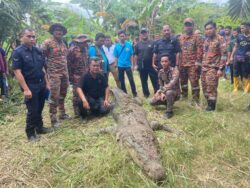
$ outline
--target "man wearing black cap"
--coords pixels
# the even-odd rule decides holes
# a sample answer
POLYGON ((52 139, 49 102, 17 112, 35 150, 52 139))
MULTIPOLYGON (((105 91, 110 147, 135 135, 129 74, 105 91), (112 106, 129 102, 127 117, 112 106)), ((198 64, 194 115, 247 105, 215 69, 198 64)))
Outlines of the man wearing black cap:
POLYGON ((80 79, 82 75, 88 71, 87 61, 88 59, 87 50, 88 44, 86 43, 92 41, 86 36, 88 35, 81 34, 79 35, 73 39, 74 45, 75 46, 70 47, 69 52, 67 57, 69 74, 69 80, 72 84, 73 88, 73 98, 72 103, 73 101, 73 107, 75 115, 75 117, 78 117, 79 115, 78 104, 78 96, 76 90, 76 86, 77 88, 80 79))
POLYGON ((140 33, 141 37, 141 41, 139 41, 135 47, 134 52, 135 56, 135 60, 134 60, 137 64, 138 69, 140 76, 143 92, 143 93, 146 98, 149 97, 150 93, 148 87, 148 82, 147 84, 148 79, 148 75, 149 76, 154 89, 154 94, 158 89, 158 78, 157 73, 152 66, 153 48, 154 42, 148 39, 148 31, 146 28, 142 28, 140 33))
POLYGON ((158 71, 159 70, 162 68, 160 62, 161 57, 163 54, 167 54, 169 55, 169 59, 172 67, 178 66, 179 62, 179 52, 181 51, 180 48, 179 44, 176 38, 172 36, 172 31, 170 26, 168 25, 164 25, 162 29, 162 35, 163 35, 162 39, 156 41, 154 45, 153 54, 154 52, 153 56, 152 65, 154 69, 158 71))
POLYGON ((67 64, 67 55, 68 51, 66 46, 63 41, 63 37, 67 32, 66 28, 60 24, 57 23, 52 25, 49 29, 49 33, 53 35, 50 39, 45 40, 42 46, 42 49, 47 59, 47 69, 49 81, 51 87, 50 104, 50 114, 51 122, 52 126, 56 128, 59 127, 59 123, 57 119, 57 107, 59 107, 59 113, 60 111, 59 119, 61 120, 69 118, 69 117, 65 112, 64 104, 64 100, 66 96, 69 83, 68 71, 67 64))

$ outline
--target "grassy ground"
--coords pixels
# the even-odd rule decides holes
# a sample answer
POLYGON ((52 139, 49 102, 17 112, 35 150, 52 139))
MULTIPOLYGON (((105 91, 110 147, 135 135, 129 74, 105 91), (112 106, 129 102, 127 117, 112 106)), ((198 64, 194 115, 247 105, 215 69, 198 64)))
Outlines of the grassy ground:
MULTIPOLYGON (((99 119, 95 118, 84 124, 79 120, 75 119, 63 122, 61 129, 48 135, 42 136, 39 143, 28 143, 24 134, 25 120, 25 106, 16 106, 19 112, 15 115, 8 114, 0 126, 0 187, 85 187, 89 188, 102 187, 106 188, 117 187, 149 188, 156 187, 169 187, 173 188, 190 187, 250 187, 250 112, 244 111, 250 97, 240 92, 238 96, 231 96, 231 87, 228 81, 220 81, 218 105, 216 112, 209 113, 203 112, 204 104, 199 107, 188 106, 188 101, 180 101, 175 104, 175 116, 169 120, 163 119, 164 108, 156 109, 150 106, 147 100, 144 100, 144 108, 148 113, 148 120, 158 120, 185 133, 180 137, 161 131, 155 133, 159 141, 163 164, 167 173, 167 179, 161 184, 156 184, 147 177, 133 162, 124 150, 115 142, 115 138, 111 135, 102 135, 94 136, 90 134, 99 128, 113 125, 114 121, 111 115, 99 119)), ((44 112, 45 124, 49 126, 48 109, 47 104, 44 112)), ((70 98, 68 96, 67 105, 69 114, 73 115, 70 98)), ((140 82, 136 81, 140 96, 142 96, 140 82)))

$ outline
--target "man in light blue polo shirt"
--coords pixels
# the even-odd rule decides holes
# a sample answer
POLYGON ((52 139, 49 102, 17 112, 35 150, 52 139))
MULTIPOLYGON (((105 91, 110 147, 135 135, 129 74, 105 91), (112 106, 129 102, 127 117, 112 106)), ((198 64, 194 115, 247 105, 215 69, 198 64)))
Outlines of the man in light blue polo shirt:
POLYGON ((124 32, 123 30, 118 32, 118 36, 120 41, 116 45, 114 50, 115 62, 116 66, 117 64, 119 75, 119 80, 121 84, 121 88, 126 94, 127 92, 125 84, 125 78, 124 73, 126 72, 131 88, 133 96, 136 97, 137 95, 135 84, 133 77, 132 68, 133 70, 135 69, 135 65, 133 62, 133 49, 132 45, 128 42, 124 41, 126 40, 125 35, 125 30, 124 32))
POLYGON ((102 33, 97 33, 95 37, 95 45, 90 46, 88 50, 88 54, 89 58, 98 57, 100 60, 101 58, 101 64, 102 72, 107 79, 108 81, 108 69, 109 63, 104 51, 103 48, 104 43, 105 39, 105 35, 102 33))

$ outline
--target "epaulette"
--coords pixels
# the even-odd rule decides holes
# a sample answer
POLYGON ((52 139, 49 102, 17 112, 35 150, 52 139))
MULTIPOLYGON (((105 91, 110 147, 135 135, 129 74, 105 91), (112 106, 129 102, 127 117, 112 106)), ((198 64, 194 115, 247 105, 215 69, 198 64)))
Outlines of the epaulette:
POLYGON ((34 46, 34 49, 41 53, 43 53, 42 49, 36 46, 34 46))
POLYGON ((21 46, 23 45, 20 45, 14 49, 15 50, 13 51, 18 50, 23 47, 21 46))

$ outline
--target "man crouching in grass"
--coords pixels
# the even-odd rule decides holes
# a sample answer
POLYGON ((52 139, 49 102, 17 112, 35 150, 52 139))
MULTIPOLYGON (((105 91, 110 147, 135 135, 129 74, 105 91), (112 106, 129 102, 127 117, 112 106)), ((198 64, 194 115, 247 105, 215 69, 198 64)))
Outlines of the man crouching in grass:
POLYGON ((155 94, 152 100, 151 101, 151 105, 155 105, 166 104, 167 108, 165 115, 166 118, 171 118, 173 115, 173 106, 175 101, 179 99, 180 95, 179 78, 180 73, 177 67, 171 67, 168 55, 163 54, 161 58, 161 63, 162 69, 159 71, 158 76, 160 88, 155 94))
POLYGON ((101 62, 98 58, 94 57, 90 58, 89 65, 89 71, 85 74, 83 74, 80 80, 79 84, 77 88, 77 92, 79 96, 79 100, 78 105, 79 109, 79 113, 83 120, 87 121, 86 120, 88 110, 90 110, 92 114, 96 116, 100 115, 104 115, 108 113, 110 110, 110 104, 108 100, 110 91, 108 85, 107 80, 103 74, 101 72, 100 65, 101 67, 101 62))

